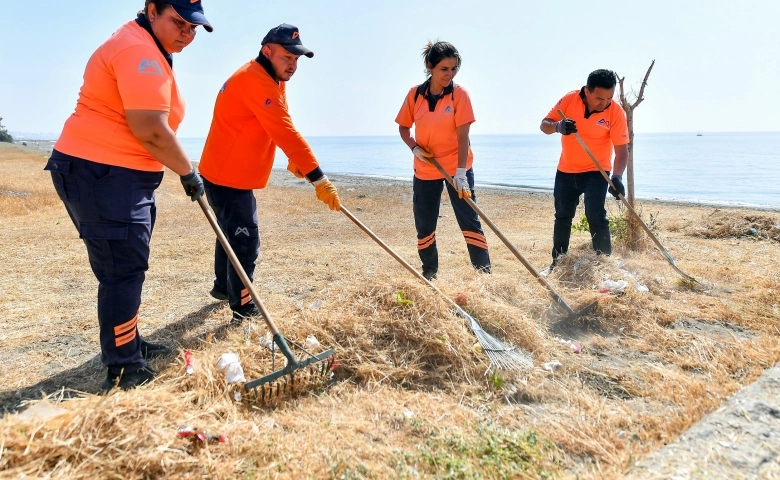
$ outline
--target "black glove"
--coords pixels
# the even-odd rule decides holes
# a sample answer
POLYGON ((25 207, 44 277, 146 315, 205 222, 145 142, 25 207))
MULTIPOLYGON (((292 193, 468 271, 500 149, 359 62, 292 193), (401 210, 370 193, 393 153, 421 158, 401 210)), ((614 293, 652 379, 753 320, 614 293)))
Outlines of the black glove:
POLYGON ((569 135, 577 132, 576 121, 570 119, 566 119, 555 123, 555 131, 563 135, 569 135))
POLYGON ((183 186, 186 194, 194 201, 198 200, 204 194, 204 185, 202 179, 194 169, 190 174, 180 177, 183 186))
POLYGON ((623 195, 625 198, 626 191, 624 186, 622 182, 622 177, 619 175, 613 175, 611 179, 614 188, 610 186, 608 192, 613 195, 616 199, 620 199, 619 195, 623 195))

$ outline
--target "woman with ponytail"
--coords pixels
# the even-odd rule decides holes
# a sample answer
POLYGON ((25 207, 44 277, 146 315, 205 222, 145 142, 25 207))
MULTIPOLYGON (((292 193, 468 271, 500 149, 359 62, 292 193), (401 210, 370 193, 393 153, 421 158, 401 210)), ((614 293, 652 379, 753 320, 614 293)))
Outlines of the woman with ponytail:
POLYGON ((446 185, 456 219, 463 234, 469 254, 472 266, 479 271, 489 274, 491 268, 487 244, 478 216, 463 198, 470 198, 476 202, 474 189, 473 156, 469 140, 469 128, 475 119, 470 99, 466 90, 452 81, 461 67, 461 58, 456 48, 450 42, 428 42, 422 52, 427 78, 425 82, 410 89, 396 119, 402 140, 411 149, 414 156, 413 207, 418 243, 418 251, 422 264, 422 273, 429 280, 434 279, 438 271, 438 254, 435 234, 443 189, 446 185), (432 157, 454 178, 455 188, 446 182, 436 167, 429 162, 432 157), (413 125, 415 129, 414 136, 410 133, 413 125))

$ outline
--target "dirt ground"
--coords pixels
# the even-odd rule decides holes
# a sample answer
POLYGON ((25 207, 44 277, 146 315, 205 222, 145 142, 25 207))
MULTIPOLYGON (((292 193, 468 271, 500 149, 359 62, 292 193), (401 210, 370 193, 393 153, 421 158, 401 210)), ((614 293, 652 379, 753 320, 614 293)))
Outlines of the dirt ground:
MULTIPOLYGON (((587 233, 573 231, 571 253, 547 280, 573 307, 598 302, 594 312, 576 322, 553 325, 549 295, 486 227, 494 273, 485 276, 470 269, 463 239, 445 196, 437 235, 441 266, 436 284, 488 330, 531 354, 535 368, 516 372, 494 372, 465 321, 368 238, 349 219, 317 202, 312 187, 284 172, 274 172, 272 186, 257 193, 262 243, 254 284, 284 335, 302 342, 309 334, 335 350, 339 365, 329 387, 269 407, 237 399, 214 364, 223 352, 238 352, 248 378, 267 372, 269 353, 259 345, 263 324, 228 328, 229 308, 210 297, 214 237, 201 211, 184 196, 176 176, 169 173, 157 193, 158 213, 138 329, 144 337, 178 347, 178 355, 152 362, 162 376, 149 386, 104 397, 95 394, 106 373, 100 362, 95 304, 97 285, 88 265, 85 249, 43 170, 46 154, 29 148, 0 146, 0 229, 4 274, 0 280, 0 428, 0 478, 47 476, 54 478, 137 478, 205 476, 223 478, 614 478, 643 473, 635 465, 673 441, 780 360, 780 276, 778 272, 780 216, 777 212, 644 202, 640 208, 680 267, 703 284, 685 283, 651 246, 634 253, 617 244, 612 258, 594 256, 587 233), (194 424, 228 435, 230 443, 195 447, 175 436, 180 427, 194 424), (181 356, 188 349, 195 357, 196 375, 185 375, 181 356), (606 280, 627 283, 623 293, 604 288, 606 280), (17 414, 32 404, 49 412, 45 415, 17 414)), ((418 267, 409 183, 362 177, 332 176, 345 206, 412 265, 418 267)), ((549 194, 480 188, 477 202, 539 271, 548 265, 553 216, 549 194)), ((778 474, 776 437, 773 463, 732 465, 731 478, 770 478, 778 474)), ((661 463, 650 463, 650 474, 663 475, 661 463)), ((619 216, 619 208, 610 202, 609 215, 619 216)))

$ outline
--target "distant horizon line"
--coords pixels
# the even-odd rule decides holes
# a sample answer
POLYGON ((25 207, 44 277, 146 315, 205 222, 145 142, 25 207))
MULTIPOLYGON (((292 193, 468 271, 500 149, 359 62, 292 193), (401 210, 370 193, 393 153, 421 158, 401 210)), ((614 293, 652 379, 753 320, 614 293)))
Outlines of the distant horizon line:
MULTIPOLYGON (((763 134, 780 133, 780 131, 687 131, 683 132, 635 132, 636 135, 655 134, 670 134, 675 135, 690 134, 694 135, 715 134, 737 134, 756 133, 763 134)), ((35 141, 52 141, 58 139, 59 134, 49 133, 36 133, 22 132, 7 130, 10 135, 16 140, 35 141)), ((393 135, 387 134, 367 134, 365 135, 305 135, 305 138, 348 138, 363 137, 367 138, 376 137, 397 137, 397 134, 393 135)), ((536 135, 541 132, 534 132, 532 133, 501 133, 497 134, 491 133, 477 133, 471 135, 473 136, 508 136, 531 135, 536 135)), ((181 139, 205 139, 207 136, 187 136, 177 138, 181 139)))

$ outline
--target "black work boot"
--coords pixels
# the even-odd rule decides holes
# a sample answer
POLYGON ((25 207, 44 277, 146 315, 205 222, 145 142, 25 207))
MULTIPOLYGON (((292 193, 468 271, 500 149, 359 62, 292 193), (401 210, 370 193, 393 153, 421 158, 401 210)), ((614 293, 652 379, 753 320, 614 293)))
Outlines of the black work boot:
POLYGON ((160 357, 167 356, 173 353, 173 351, 171 348, 164 345, 156 344, 148 342, 142 339, 141 341, 140 352, 143 359, 147 360, 160 357))
POLYGON ((142 385, 151 382, 157 373, 149 366, 145 366, 133 371, 123 370, 121 374, 114 373, 110 368, 108 371, 107 377, 102 383, 100 388, 104 392, 108 392, 117 387, 123 390, 128 390, 142 385))
POLYGON ((228 293, 226 289, 219 288, 219 287, 215 285, 211 290, 209 293, 214 298, 221 301, 225 301, 228 300, 228 293))
POLYGON ((435 280, 437 277, 437 271, 435 270, 426 270, 424 269, 422 273, 423 277, 429 281, 435 280))
POLYGON ((240 326, 244 319, 251 317, 260 316, 260 312, 254 304, 248 309, 240 312, 238 311, 233 311, 232 319, 230 323, 233 326, 240 326))

